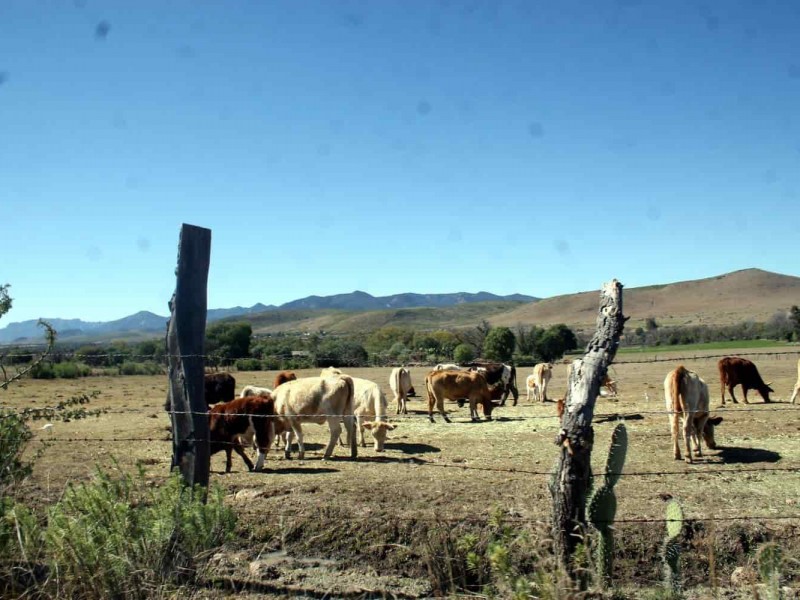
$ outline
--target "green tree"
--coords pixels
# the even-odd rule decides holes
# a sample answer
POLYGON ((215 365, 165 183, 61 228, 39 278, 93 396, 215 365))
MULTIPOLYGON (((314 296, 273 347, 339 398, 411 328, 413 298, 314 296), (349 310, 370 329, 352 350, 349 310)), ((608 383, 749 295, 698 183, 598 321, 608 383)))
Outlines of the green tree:
POLYGON ((231 364, 235 359, 249 356, 252 331, 251 323, 243 322, 221 322, 211 325, 206 332, 206 354, 216 357, 225 365, 231 364))
POLYGON ((800 309, 797 305, 793 305, 790 310, 789 315, 789 319, 792 325, 794 331, 794 335, 796 339, 800 338, 800 309))
POLYGON ((322 367, 332 366, 339 367, 358 367, 365 366, 368 361, 368 355, 364 347, 355 342, 348 340, 329 338, 319 344, 317 352, 317 366, 322 367))
POLYGON ((493 360, 504 362, 510 361, 516 345, 516 339, 512 331, 507 327, 497 327, 491 329, 486 336, 483 347, 483 353, 486 358, 493 360))
POLYGON ((452 359, 454 350, 460 343, 458 337, 450 331, 440 330, 431 334, 432 337, 438 341, 439 351, 442 355, 452 359))
POLYGON ((453 359, 458 363, 464 363, 473 361, 476 357, 476 350, 471 344, 463 343, 454 348, 453 359))
POLYGON ((387 351, 395 343, 400 342, 407 346, 410 346, 414 337, 414 333, 410 330, 394 326, 386 326, 375 331, 368 336, 365 342, 365 346, 370 352, 379 353, 387 351))
POLYGON ((537 343, 535 355, 545 362, 550 362, 559 358, 569 351, 577 348, 577 339, 573 331, 563 324, 558 324, 547 329, 543 334, 537 343))

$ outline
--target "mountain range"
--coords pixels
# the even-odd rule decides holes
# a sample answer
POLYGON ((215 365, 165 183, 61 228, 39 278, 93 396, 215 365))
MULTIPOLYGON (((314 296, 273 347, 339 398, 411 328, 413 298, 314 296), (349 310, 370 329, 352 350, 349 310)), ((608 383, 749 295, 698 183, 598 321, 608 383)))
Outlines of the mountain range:
MULTIPOLYGON (((288 302, 279 306, 258 303, 250 307, 241 306, 207 310, 207 323, 234 317, 246 317, 274 311, 281 313, 285 312, 330 310, 337 311, 369 311, 426 307, 447 307, 470 303, 499 302, 530 302, 538 299, 520 294, 500 296, 486 292, 471 293, 431 294, 404 293, 395 295, 375 297, 362 291, 328 296, 312 296, 288 302)), ((46 319, 56 330, 60 341, 83 339, 119 337, 152 337, 153 333, 165 333, 168 317, 158 315, 148 311, 141 311, 117 320, 102 322, 92 322, 75 319, 50 318, 46 319)), ((37 325, 37 319, 11 323, 0 330, 0 343, 23 343, 42 340, 42 331, 37 325)))
MULTIPOLYGON (((229 318, 249 321, 256 334, 323 331, 336 334, 364 333, 386 326, 398 326, 416 330, 449 329, 474 326, 485 320, 494 326, 538 325, 542 327, 563 322, 577 331, 590 331, 595 327, 602 274, 598 279, 598 289, 543 299, 522 295, 499 296, 485 292, 444 294, 404 294, 376 297, 362 291, 330 296, 311 296, 278 306, 259 304, 253 306, 208 310, 208 322, 229 318)), ((631 318, 625 329, 643 326, 647 318, 654 317, 660 326, 701 325, 728 325, 746 321, 765 322, 777 314, 787 312, 792 305, 800 305, 800 278, 756 269, 745 269, 713 277, 659 285, 623 288, 624 313, 631 318)), ((78 342, 117 339, 131 340, 165 335, 166 318, 149 312, 140 312, 119 320, 102 323, 88 323, 78 320, 51 319, 61 341, 78 342)), ((11 324, 0 330, 0 343, 39 341, 42 334, 33 321, 11 324)))

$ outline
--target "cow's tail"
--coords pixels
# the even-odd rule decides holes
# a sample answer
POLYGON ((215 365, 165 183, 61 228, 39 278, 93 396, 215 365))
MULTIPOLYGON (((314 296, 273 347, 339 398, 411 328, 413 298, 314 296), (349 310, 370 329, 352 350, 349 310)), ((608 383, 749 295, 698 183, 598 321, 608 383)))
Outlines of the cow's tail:
POLYGON ((671 387, 672 393, 672 409, 673 413, 686 413, 685 388, 684 381, 688 373, 684 366, 680 364, 672 373, 672 383, 671 387))

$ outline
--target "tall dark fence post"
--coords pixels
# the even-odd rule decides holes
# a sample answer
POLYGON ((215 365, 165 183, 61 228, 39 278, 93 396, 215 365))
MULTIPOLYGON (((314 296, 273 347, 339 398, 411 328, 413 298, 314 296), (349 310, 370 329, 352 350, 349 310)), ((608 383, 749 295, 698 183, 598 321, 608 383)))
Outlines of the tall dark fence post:
POLYGON ((209 441, 209 426, 204 391, 204 356, 207 303, 207 282, 210 259, 211 230, 183 223, 180 234, 176 289, 170 303, 171 316, 168 325, 166 338, 169 369, 168 403, 171 414, 173 437, 173 468, 178 466, 186 485, 208 487, 210 462, 209 441))
POLYGON ((591 453, 594 434, 592 424, 594 406, 609 365, 614 359, 626 319, 623 315, 622 284, 615 279, 603 286, 595 334, 589 343, 583 359, 577 359, 572 363, 561 429, 556 441, 560 449, 556 470, 550 486, 553 505, 553 532, 556 554, 562 565, 572 577, 576 578, 572 556, 586 529, 585 504, 590 485, 591 471, 591 453))

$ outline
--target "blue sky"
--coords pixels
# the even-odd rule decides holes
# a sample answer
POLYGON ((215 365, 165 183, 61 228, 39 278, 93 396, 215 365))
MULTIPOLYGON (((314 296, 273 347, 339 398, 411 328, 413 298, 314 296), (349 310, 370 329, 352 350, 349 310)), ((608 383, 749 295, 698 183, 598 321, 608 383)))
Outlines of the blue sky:
POLYGON ((208 297, 209 307, 281 303, 300 297, 363 290, 374 294, 485 291, 546 296, 593 289, 615 276, 628 287, 705 277, 752 266, 797 276, 800 176, 800 3, 793 1, 662 2, 629 0, 588 2, 384 1, 196 1, 2 0, 0 9, 0 283, 11 283, 15 306, 0 324, 40 317, 110 320, 144 309, 164 315, 173 290, 179 228, 183 221, 213 229, 208 297))

